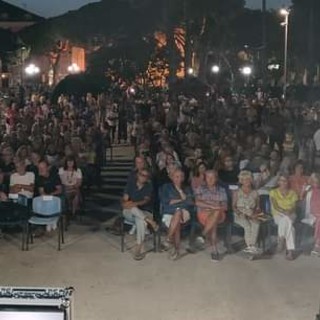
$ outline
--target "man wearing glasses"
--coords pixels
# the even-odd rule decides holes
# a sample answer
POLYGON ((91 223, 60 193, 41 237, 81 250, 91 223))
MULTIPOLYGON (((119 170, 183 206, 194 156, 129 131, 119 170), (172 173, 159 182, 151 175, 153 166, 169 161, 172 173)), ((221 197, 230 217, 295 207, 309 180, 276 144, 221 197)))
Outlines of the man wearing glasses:
POLYGON ((136 227, 136 239, 137 243, 134 255, 134 260, 141 260, 145 257, 144 244, 146 229, 148 225, 155 231, 159 228, 153 219, 152 212, 152 204, 153 188, 150 179, 150 174, 148 170, 144 169, 139 171, 134 179, 128 179, 122 200, 123 215, 126 221, 133 223, 136 227))

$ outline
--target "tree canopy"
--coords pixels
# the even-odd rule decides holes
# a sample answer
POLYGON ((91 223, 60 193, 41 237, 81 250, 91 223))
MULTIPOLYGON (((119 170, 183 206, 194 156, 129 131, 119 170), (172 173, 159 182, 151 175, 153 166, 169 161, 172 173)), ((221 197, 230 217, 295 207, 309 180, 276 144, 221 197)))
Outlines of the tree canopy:
MULTIPOLYGON (((142 67, 146 67, 148 59, 155 53, 150 50, 156 48, 152 42, 156 30, 166 33, 166 44, 162 54, 168 63, 171 75, 175 75, 183 63, 186 70, 193 63, 196 67, 200 78, 205 75, 208 61, 208 54, 224 55, 226 60, 228 52, 236 56, 239 50, 246 44, 251 48, 258 48, 262 46, 262 14, 260 10, 251 10, 244 7, 244 0, 103 0, 99 2, 89 4, 75 11, 70 12, 59 17, 50 19, 23 30, 20 35, 25 43, 31 46, 33 53, 45 53, 52 51, 57 41, 69 40, 72 44, 85 46, 91 55, 88 68, 92 70, 105 72, 113 66, 125 77, 131 79, 135 69, 139 74, 142 67), (183 30, 178 36, 177 29, 183 30)), ((290 16, 290 44, 291 58, 293 54, 303 62, 318 62, 320 58, 320 39, 314 36, 320 28, 320 0, 293 0, 293 10, 290 16)), ((283 52, 283 31, 280 25, 281 19, 276 12, 269 11, 266 17, 268 36, 268 56, 273 58, 282 59, 283 52)))

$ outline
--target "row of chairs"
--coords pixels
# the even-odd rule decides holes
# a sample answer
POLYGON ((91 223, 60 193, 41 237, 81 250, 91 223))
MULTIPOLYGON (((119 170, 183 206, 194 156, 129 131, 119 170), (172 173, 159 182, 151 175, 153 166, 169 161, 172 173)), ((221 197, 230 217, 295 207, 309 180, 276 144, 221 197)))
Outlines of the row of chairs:
POLYGON ((10 228, 18 226, 22 229, 22 239, 21 250, 29 250, 29 243, 33 243, 33 231, 36 226, 46 226, 50 225, 53 229, 57 229, 58 239, 58 250, 61 250, 61 246, 64 242, 64 229, 61 200, 59 197, 51 196, 41 196, 33 198, 31 204, 26 197, 19 195, 16 199, 12 199, 12 201, 2 202, 0 204, 0 228, 10 228))

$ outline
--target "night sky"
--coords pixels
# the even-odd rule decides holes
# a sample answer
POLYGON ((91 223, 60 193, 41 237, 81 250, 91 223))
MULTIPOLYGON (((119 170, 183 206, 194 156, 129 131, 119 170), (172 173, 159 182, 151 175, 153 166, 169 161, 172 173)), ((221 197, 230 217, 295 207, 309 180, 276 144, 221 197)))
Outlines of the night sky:
MULTIPOLYGON (((14 4, 27 9, 42 16, 47 17, 55 16, 66 12, 70 10, 73 10, 78 8, 85 4, 92 2, 96 2, 99 0, 4 0, 10 3, 14 4)), ((269 9, 271 7, 278 8, 282 6, 290 4, 290 0, 267 0, 269 9)), ((246 0, 248 6, 256 8, 261 8, 261 0, 246 0)))

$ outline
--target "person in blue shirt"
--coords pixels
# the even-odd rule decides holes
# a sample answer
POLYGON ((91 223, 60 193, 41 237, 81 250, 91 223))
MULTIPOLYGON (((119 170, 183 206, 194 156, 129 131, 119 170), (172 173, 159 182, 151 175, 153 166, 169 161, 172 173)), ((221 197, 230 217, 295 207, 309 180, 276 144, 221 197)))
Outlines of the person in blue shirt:
POLYGON ((191 188, 183 185, 184 179, 184 172, 180 169, 176 169, 171 175, 172 182, 162 186, 160 193, 160 199, 163 213, 162 220, 164 224, 168 227, 168 232, 166 241, 163 243, 167 250, 171 248, 169 258, 175 260, 179 258, 180 252, 181 225, 186 223, 191 219, 191 214, 194 210, 194 197, 191 188))
POLYGON ((145 257, 144 244, 146 229, 148 225, 155 231, 157 232, 158 226, 153 219, 152 213, 152 208, 153 188, 150 179, 150 172, 146 169, 142 169, 136 173, 136 177, 129 177, 122 200, 123 215, 126 220, 135 224, 136 228, 137 243, 134 255, 134 260, 141 260, 145 257))

